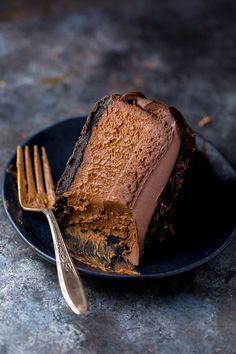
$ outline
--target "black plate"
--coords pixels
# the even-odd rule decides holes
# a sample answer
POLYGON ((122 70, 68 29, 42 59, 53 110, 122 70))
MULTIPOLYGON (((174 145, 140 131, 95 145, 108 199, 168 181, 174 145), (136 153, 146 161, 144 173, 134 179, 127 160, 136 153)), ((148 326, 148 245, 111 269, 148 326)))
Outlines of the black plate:
MULTIPOLYGON (((159 278, 181 273, 194 268, 210 260, 223 251, 236 235, 235 205, 236 195, 236 173, 227 160, 212 145, 205 141, 201 137, 197 137, 197 144, 200 156, 205 162, 195 170, 193 186, 186 194, 184 205, 180 208, 177 217, 178 231, 176 236, 164 242, 160 243, 155 247, 147 247, 142 263, 139 268, 141 275, 123 275, 112 273, 107 273, 78 263, 78 268, 82 273, 92 276, 116 278, 159 278)), ((19 205, 17 194, 15 162, 15 154, 7 166, 3 186, 3 203, 8 217, 22 239, 36 251, 39 256, 51 262, 55 263, 53 246, 48 225, 44 216, 39 213, 23 212, 19 205)), ((59 179, 68 158, 80 133, 85 121, 84 117, 66 120, 43 130, 30 138, 26 143, 31 146, 36 145, 45 146, 51 163, 55 182, 59 179)))

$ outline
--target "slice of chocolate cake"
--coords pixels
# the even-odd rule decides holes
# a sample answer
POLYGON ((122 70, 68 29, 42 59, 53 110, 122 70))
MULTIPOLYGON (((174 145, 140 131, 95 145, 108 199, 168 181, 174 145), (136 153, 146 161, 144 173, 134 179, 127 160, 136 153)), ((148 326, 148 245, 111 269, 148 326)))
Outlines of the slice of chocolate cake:
POLYGON ((123 95, 115 95, 107 96, 100 100, 89 115, 80 137, 68 162, 57 188, 57 210, 64 231, 69 237, 68 246, 73 256, 82 261, 105 270, 112 270, 125 273, 139 264, 144 250, 145 238, 150 234, 163 238, 168 231, 173 232, 173 225, 167 223, 167 216, 172 210, 174 202, 181 192, 185 174, 189 166, 194 150, 195 143, 193 134, 178 111, 160 102, 147 99, 141 93, 128 93, 123 95))

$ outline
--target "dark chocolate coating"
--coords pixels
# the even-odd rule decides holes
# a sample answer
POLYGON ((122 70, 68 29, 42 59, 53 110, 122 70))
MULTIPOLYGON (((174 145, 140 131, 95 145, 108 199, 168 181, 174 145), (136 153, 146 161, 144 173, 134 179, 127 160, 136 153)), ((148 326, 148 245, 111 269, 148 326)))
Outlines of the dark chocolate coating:
POLYGON ((183 130, 182 140, 177 160, 167 184, 161 196, 161 199, 156 208, 148 228, 146 240, 147 242, 152 237, 158 235, 158 238, 162 241, 170 235, 175 234, 175 212, 178 202, 182 195, 186 185, 191 184, 191 173, 194 161, 194 156, 196 152, 195 143, 195 135, 184 119, 181 113, 173 107, 168 108, 183 130))

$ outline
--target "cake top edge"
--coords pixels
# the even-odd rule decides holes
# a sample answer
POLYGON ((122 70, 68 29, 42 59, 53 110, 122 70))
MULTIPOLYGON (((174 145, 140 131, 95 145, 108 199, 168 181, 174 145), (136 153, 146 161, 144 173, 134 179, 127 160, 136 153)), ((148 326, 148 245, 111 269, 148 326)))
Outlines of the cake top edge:
POLYGON ((146 98, 142 93, 138 92, 127 92, 123 94, 113 94, 105 96, 98 101, 95 105, 92 110, 89 114, 80 136, 76 144, 73 152, 70 158, 67 163, 66 167, 62 176, 57 186, 56 191, 57 196, 61 196, 65 192, 67 191, 73 180, 77 170, 82 162, 85 149, 92 133, 92 130, 95 124, 100 120, 104 113, 114 100, 120 100, 130 104, 135 105, 146 111, 152 114, 160 110, 168 117, 168 115, 173 122, 173 118, 182 134, 187 126, 185 121, 180 112, 173 107, 169 107, 164 103, 160 101, 146 98))

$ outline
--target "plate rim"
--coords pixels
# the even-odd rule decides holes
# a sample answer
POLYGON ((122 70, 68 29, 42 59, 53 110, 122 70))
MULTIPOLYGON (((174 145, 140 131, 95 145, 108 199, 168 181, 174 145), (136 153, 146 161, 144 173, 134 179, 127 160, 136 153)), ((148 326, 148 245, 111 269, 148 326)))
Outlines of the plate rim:
MULTIPOLYGON (((130 280, 131 279, 135 280, 140 279, 153 279, 164 278, 173 276, 184 273, 191 270, 195 269, 208 262, 212 260, 225 250, 230 244, 236 236, 236 226, 224 243, 214 252, 207 256, 195 262, 172 271, 156 274, 123 274, 108 272, 103 272, 98 269, 90 267, 85 265, 85 268, 81 268, 78 264, 77 267, 78 271, 83 275, 87 276, 92 277, 107 279, 126 279, 130 280)), ((3 171, 3 179, 1 185, 1 189, 3 208, 5 212, 8 219, 18 235, 28 246, 30 246, 39 257, 55 265, 56 265, 56 260, 51 256, 44 253, 41 249, 37 247, 25 237, 14 221, 11 215, 7 206, 6 199, 6 184, 8 173, 8 169, 14 159, 16 159, 16 153, 14 153, 5 165, 3 171)), ((86 119, 86 115, 81 115, 81 116, 65 119, 55 123, 53 123, 46 127, 28 136, 28 137, 24 142, 19 145, 24 146, 27 144, 38 135, 41 134, 54 127, 65 123, 69 121, 82 119, 86 119)), ((216 150, 228 164, 235 173, 236 175, 236 171, 232 164, 217 147, 208 140, 204 138, 201 134, 196 134, 197 138, 198 137, 216 150)))

